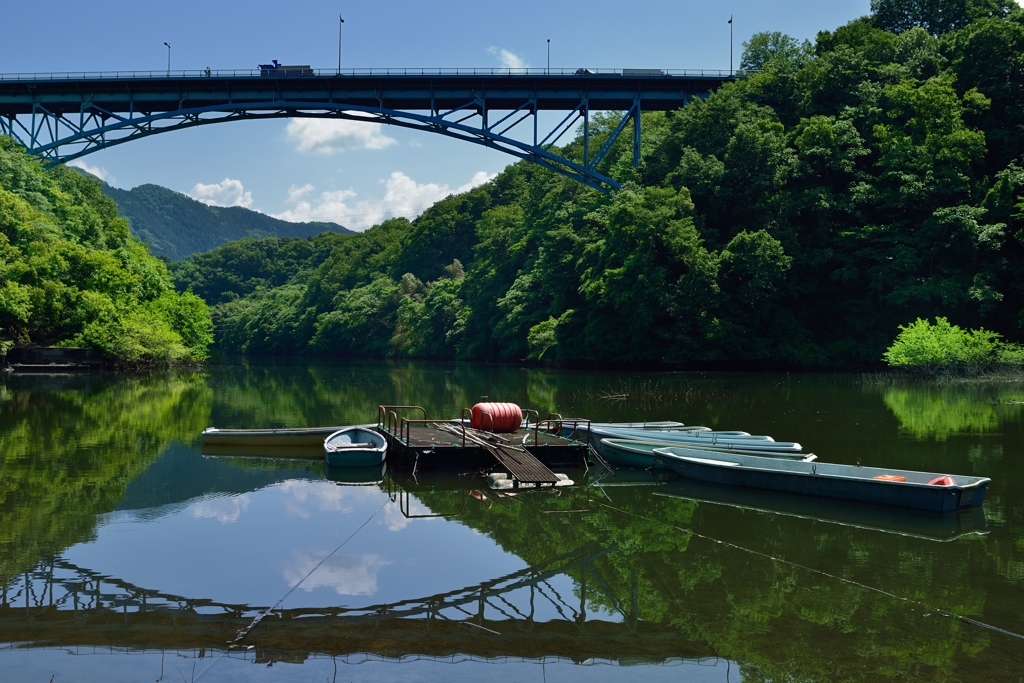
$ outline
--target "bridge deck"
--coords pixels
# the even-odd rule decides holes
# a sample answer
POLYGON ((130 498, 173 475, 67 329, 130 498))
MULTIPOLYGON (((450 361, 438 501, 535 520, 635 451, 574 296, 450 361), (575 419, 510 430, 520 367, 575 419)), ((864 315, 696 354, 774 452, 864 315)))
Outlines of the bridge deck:
POLYGON ((51 113, 78 113, 86 103, 113 112, 145 112, 214 107, 228 103, 249 103, 272 107, 277 102, 316 104, 337 104, 423 111, 452 109, 476 100, 492 111, 518 109, 525 100, 535 100, 537 110, 569 110, 579 105, 581 97, 587 99, 590 110, 628 110, 638 97, 644 110, 674 110, 695 96, 706 93, 735 78, 727 75, 622 75, 617 73, 576 75, 502 74, 438 74, 379 74, 284 76, 163 76, 114 78, 88 74, 73 78, 10 78, 0 75, 0 115, 7 116, 32 113, 34 105, 42 105, 51 113))

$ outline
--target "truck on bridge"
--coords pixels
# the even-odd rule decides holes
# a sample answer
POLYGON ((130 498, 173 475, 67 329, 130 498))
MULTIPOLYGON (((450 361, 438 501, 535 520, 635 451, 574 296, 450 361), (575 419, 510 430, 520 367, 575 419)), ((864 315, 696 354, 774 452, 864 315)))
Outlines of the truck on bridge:
POLYGON ((257 65, 261 72, 261 76, 313 76, 314 72, 310 65, 280 65, 277 60, 272 60, 272 64, 263 64, 257 65))

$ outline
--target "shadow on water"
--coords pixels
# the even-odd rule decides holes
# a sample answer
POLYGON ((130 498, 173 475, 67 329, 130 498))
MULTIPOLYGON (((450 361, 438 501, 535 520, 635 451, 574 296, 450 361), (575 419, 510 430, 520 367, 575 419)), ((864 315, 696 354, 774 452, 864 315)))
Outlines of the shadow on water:
MULTIPOLYGON (((743 681, 1023 680, 1024 642, 926 609, 946 611, 1018 633, 1024 632, 1024 503, 1020 405, 1022 394, 1011 387, 864 386, 837 376, 585 373, 511 367, 404 363, 242 364, 195 372, 140 377, 8 378, 0 390, 0 574, 0 642, 204 652, 268 662, 370 653, 378 657, 553 657, 575 662, 662 663, 719 656, 739 663, 743 681), (432 416, 453 416, 482 397, 601 420, 671 419, 797 440, 823 460, 991 476, 985 510, 944 520, 702 486, 626 469, 592 487, 500 496, 472 478, 326 470, 319 462, 201 456, 197 436, 204 427, 273 427, 370 422, 379 402, 422 404, 432 416), (414 517, 428 540, 464 528, 514 560, 481 581, 408 596, 387 602, 336 598, 332 603, 287 605, 271 613, 246 639, 242 655, 225 644, 272 603, 217 601, 201 579, 188 585, 188 593, 132 582, 114 565, 101 571, 70 561, 70 551, 90 541, 119 513, 155 528, 175 518, 197 535, 201 528, 175 512, 210 497, 257 495, 299 480, 338 491, 339 500, 375 500, 388 513, 414 517)), ((390 538, 370 525, 362 534, 373 553, 387 553, 390 538)), ((457 547, 444 547, 434 562, 474 562, 457 547)), ((324 522, 323 515, 285 519, 285 529, 324 522)), ((255 545, 266 540, 259 529, 238 527, 255 545)), ((222 563, 216 554, 204 558, 213 577, 222 563)))

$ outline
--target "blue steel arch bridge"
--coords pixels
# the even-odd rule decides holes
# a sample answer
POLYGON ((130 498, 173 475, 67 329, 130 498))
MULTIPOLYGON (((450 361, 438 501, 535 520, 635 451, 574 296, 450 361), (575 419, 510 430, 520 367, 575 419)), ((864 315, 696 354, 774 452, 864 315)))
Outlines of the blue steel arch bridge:
POLYGON ((0 133, 9 136, 50 165, 64 163, 106 148, 161 133, 223 122, 298 117, 374 122, 434 133, 494 149, 538 164, 603 191, 619 187, 621 183, 599 172, 597 167, 624 130, 632 130, 633 164, 640 162, 641 111, 674 111, 696 97, 704 97, 735 76, 734 72, 705 70, 411 69, 317 70, 303 69, 19 74, 0 74, 0 133), (590 124, 594 112, 619 112, 618 124, 598 149, 590 148, 590 124), (582 122, 582 157, 570 158, 562 153, 557 142, 582 122), (541 129, 539 112, 558 112, 556 127, 541 129))

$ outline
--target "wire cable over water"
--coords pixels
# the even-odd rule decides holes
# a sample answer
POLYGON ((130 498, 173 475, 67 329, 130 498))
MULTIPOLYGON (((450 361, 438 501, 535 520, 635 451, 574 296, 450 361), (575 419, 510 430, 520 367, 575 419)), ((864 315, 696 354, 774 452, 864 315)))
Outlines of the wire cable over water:
POLYGON ((228 641, 229 649, 235 647, 271 612, 281 605, 285 600, 329 559, 357 535, 391 500, 388 498, 347 538, 319 562, 301 579, 286 592, 278 601, 255 617, 253 621, 246 627, 238 632, 235 639, 228 641))
POLYGON ((849 579, 834 575, 824 571, 803 565, 759 551, 701 534, 692 530, 670 524, 666 522, 634 513, 600 501, 594 501, 600 506, 647 521, 664 524, 672 528, 702 539, 755 555, 858 587, 910 604, 917 605, 922 608, 949 618, 954 618, 969 624, 999 633, 1011 637, 1024 640, 1024 635, 1000 628, 962 615, 958 615, 942 609, 932 607, 917 600, 899 595, 849 579))

